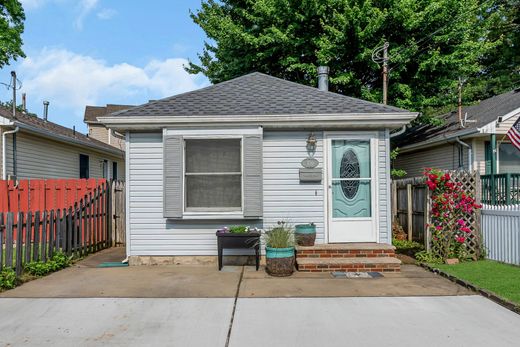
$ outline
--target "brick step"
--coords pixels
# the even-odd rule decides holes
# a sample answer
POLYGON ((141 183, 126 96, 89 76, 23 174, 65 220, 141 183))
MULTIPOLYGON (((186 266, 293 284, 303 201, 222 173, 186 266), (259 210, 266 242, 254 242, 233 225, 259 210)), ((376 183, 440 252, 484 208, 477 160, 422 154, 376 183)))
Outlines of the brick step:
POLYGON ((307 272, 328 272, 335 271, 358 272, 400 272, 400 266, 401 262, 399 259, 392 257, 379 257, 377 258, 297 258, 296 261, 298 271, 307 272))
POLYGON ((369 243, 348 243, 344 244, 319 244, 312 246, 296 246, 296 254, 298 258, 368 258, 391 257, 395 257, 395 247, 387 244, 369 243))

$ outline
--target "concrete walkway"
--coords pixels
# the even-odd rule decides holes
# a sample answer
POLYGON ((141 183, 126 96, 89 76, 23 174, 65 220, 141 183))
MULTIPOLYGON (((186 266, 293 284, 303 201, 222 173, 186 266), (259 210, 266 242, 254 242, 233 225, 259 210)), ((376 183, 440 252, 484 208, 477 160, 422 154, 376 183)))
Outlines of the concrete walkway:
POLYGON ((440 297, 324 298, 238 298, 229 340, 226 344, 235 299, 210 298, 158 299, 91 298, 71 299, 38 299, 0 298, 0 346, 213 346, 217 347, 266 346, 296 346, 300 347, 333 346, 517 346, 520 339, 520 316, 509 311, 480 296, 446 296, 440 297))
POLYGON ((268 276, 263 269, 256 271, 253 266, 226 266, 219 272, 215 266, 186 266, 172 265, 150 266, 138 266, 118 268, 97 268, 98 264, 105 261, 116 261, 125 257, 120 249, 112 249, 95 254, 71 267, 42 278, 26 283, 16 289, 1 293, 0 297, 37 298, 89 298, 93 297, 132 298, 234 298, 240 281, 239 297, 332 297, 387 296, 405 296, 472 295, 473 293, 440 276, 431 273, 414 265, 403 265, 401 273, 389 273, 380 278, 370 279, 344 279, 334 278, 328 273, 296 273, 290 277, 280 278, 268 276))

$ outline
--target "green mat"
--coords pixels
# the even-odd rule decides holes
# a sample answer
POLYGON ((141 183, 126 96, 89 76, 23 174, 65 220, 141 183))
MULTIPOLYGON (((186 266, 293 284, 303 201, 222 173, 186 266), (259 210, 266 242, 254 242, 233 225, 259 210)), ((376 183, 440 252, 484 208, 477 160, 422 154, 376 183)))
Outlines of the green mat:
POLYGON ((114 262, 103 262, 96 267, 100 268, 117 267, 127 267, 128 265, 128 263, 114 262))

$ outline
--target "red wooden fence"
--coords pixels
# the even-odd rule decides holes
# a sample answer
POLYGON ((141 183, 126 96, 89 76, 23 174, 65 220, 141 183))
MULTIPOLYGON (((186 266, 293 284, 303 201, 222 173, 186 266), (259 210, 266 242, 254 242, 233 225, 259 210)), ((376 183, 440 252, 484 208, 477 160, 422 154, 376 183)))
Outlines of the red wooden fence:
POLYGON ((16 214, 18 212, 24 212, 47 211, 61 209, 67 209, 77 203, 89 193, 93 192, 96 187, 106 183, 106 179, 34 179, 32 180, 21 180, 17 181, 9 180, 0 180, 0 213, 12 212, 16 214))

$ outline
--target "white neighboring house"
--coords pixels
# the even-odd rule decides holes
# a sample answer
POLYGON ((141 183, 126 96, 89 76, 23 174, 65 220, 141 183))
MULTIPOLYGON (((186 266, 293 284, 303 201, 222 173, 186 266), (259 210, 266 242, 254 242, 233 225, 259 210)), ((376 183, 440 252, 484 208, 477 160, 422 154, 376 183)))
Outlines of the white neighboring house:
POLYGON ((404 169, 410 177, 421 176, 425 168, 430 167, 452 170, 461 169, 473 171, 477 171, 482 175, 516 173, 520 173, 520 152, 510 142, 506 135, 508 131, 520 116, 520 88, 484 100, 472 106, 463 107, 460 113, 456 110, 440 117, 444 123, 440 126, 433 126, 423 125, 410 128, 402 135, 395 139, 395 145, 400 148, 399 154, 393 165, 398 169, 404 169))
POLYGON ((0 107, 0 114, 0 160, 0 169, 2 173, 2 179, 86 178, 125 179, 124 153, 122 150, 92 138, 79 132, 42 118, 22 112, 16 112, 15 118, 11 109, 0 107))
POLYGON ((266 228, 286 219, 293 224, 314 222, 317 227, 317 244, 367 242, 381 244, 391 244, 390 167, 390 131, 408 123, 418 115, 414 112, 361 100, 283 80, 260 73, 252 73, 216 85, 156 101, 98 118, 107 127, 126 134, 127 190, 127 253, 130 258, 148 256, 212 256, 217 254, 215 231, 222 226, 242 224, 266 228), (305 171, 301 162, 310 155, 318 161, 317 170, 305 171), (317 139, 316 147, 312 148, 312 137, 317 139))

